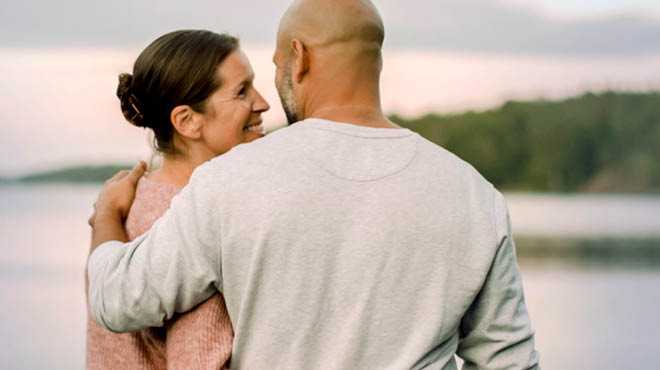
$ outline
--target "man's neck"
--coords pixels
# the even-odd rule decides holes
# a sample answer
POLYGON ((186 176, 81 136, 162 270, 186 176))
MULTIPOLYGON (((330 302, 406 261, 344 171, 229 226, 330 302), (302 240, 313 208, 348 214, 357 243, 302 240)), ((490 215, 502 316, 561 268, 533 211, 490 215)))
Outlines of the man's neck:
POLYGON ((376 128, 393 128, 395 129, 402 128, 387 119, 380 108, 367 105, 328 105, 314 110, 307 118, 317 118, 337 122, 347 123, 362 126, 376 128))

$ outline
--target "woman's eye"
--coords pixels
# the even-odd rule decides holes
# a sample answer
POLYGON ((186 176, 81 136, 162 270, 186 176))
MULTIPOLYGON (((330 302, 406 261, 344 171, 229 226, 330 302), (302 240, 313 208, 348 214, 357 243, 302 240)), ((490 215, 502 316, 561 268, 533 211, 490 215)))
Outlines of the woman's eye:
POLYGON ((244 96, 246 93, 246 88, 244 87, 238 92, 238 96, 244 96))

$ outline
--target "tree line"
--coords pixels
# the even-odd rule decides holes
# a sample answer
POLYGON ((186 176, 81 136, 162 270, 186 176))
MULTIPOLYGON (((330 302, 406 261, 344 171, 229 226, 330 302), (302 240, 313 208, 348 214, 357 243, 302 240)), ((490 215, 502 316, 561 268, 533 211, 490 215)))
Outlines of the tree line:
POLYGON ((578 97, 560 101, 509 102, 494 110, 456 114, 431 114, 414 119, 405 119, 396 115, 391 117, 393 121, 418 133, 433 142, 449 150, 471 164, 485 177, 497 187, 504 190, 551 192, 660 192, 660 93, 631 93, 607 92, 600 94, 587 93, 578 97))

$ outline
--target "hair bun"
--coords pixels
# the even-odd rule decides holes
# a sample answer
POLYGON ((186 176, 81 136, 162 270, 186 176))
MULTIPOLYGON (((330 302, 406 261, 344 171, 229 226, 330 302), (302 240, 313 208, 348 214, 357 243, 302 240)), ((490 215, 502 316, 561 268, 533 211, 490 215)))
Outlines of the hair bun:
POLYGON ((133 92, 133 75, 125 73, 119 75, 119 81, 116 94, 119 99, 122 112, 126 120, 132 124, 139 127, 147 127, 144 122, 144 116, 141 111, 140 102, 133 92))

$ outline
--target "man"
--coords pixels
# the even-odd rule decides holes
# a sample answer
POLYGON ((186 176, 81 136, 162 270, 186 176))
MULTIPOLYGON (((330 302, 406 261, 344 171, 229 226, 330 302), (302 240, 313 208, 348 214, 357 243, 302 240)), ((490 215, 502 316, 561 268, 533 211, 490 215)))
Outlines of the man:
POLYGON ((394 125, 382 114, 379 89, 383 24, 373 4, 367 0, 296 0, 281 20, 274 60, 277 67, 276 83, 290 123, 303 120, 251 144, 241 146, 199 168, 163 218, 147 234, 127 244, 120 222, 130 206, 134 184, 145 169, 140 166, 111 180, 99 196, 93 224, 93 253, 89 260, 90 302, 95 319, 109 330, 124 332, 161 324, 175 313, 187 311, 218 290, 224 294, 235 331, 232 365, 235 369, 456 369, 455 354, 465 359, 464 369, 538 369, 538 361, 520 279, 506 206, 501 195, 468 164, 410 131, 394 125))

